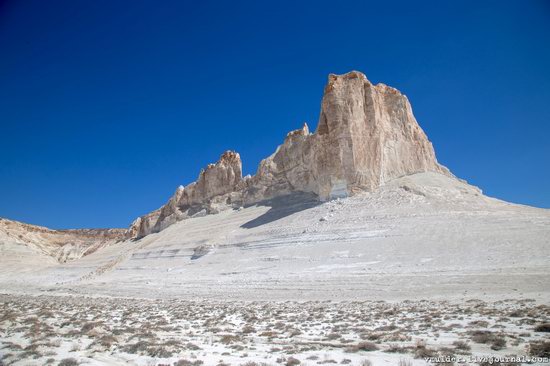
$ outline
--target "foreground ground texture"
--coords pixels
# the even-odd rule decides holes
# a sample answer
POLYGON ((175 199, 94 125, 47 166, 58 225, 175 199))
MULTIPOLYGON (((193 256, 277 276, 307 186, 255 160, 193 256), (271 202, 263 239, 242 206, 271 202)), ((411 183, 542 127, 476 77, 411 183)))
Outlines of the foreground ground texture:
MULTIPOLYGON (((0 352, 3 365, 75 365, 80 364, 97 365, 301 365, 336 364, 365 365, 414 365, 439 364, 426 359, 432 357, 442 360, 455 360, 455 364, 488 365, 490 361, 486 357, 530 357, 535 364, 547 363, 550 350, 550 306, 536 304, 534 300, 504 300, 490 303, 479 300, 457 303, 441 301, 408 301, 396 303, 363 301, 353 302, 312 301, 304 302, 231 302, 98 298, 61 296, 32 296, 0 295, 0 352)), ((517 365, 521 363, 509 361, 500 364, 517 365)))

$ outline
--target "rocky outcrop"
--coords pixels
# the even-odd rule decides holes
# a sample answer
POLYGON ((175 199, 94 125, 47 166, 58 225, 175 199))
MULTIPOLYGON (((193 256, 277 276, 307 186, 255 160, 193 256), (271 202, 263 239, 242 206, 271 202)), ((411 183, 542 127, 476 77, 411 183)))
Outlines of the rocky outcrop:
POLYGON ((388 180, 418 172, 432 171, 452 175, 446 168, 437 163, 432 145, 414 118, 408 98, 396 90, 383 84, 372 85, 363 74, 355 71, 342 75, 330 75, 324 94, 317 131, 309 135, 306 124, 302 129, 289 133, 283 145, 279 147, 275 153, 260 164, 257 180, 261 186, 272 185, 292 190, 317 193, 322 200, 340 196, 346 196, 360 190, 374 190, 388 180))
POLYGON ((415 173, 430 171, 452 176, 448 169, 438 163, 431 143, 416 121, 407 97, 395 89, 383 84, 374 85, 360 72, 355 71, 342 75, 331 75, 325 88, 317 130, 312 135, 306 123, 301 129, 290 132, 275 153, 261 162, 255 176, 242 177, 242 166, 239 154, 231 151, 225 152, 217 163, 208 165, 200 174, 198 180, 185 187, 179 187, 167 203, 159 209, 137 219, 130 228, 131 237, 140 237, 159 231, 180 220, 190 217, 218 212, 225 209, 254 203, 293 192, 305 192, 314 193, 322 200, 351 195, 360 191, 372 191, 391 179, 415 173))
POLYGON ((231 151, 225 151, 217 163, 209 165, 201 171, 197 180, 185 187, 179 186, 174 194, 164 206, 135 220, 131 225, 129 230, 132 237, 142 237, 153 232, 158 232, 176 222, 189 217, 219 212, 220 208, 227 208, 233 203, 230 199, 243 198, 239 192, 244 186, 242 175, 242 165, 239 153, 231 151))
POLYGON ((0 218, 0 242, 11 242, 24 244, 39 252, 55 258, 59 262, 64 262, 90 254, 103 247, 131 237, 127 229, 87 229, 65 230, 53 230, 48 228, 0 218))
POLYGON ((160 231, 177 222, 187 218, 211 214, 298 192, 313 194, 320 200, 349 196, 361 191, 372 191, 394 178, 421 172, 436 172, 452 177, 451 173, 437 162, 432 145, 416 121, 407 97, 395 89, 382 84, 373 84, 361 73, 355 71, 342 75, 330 75, 324 93, 317 130, 311 134, 306 123, 299 129, 288 133, 284 141, 271 156, 261 161, 255 175, 242 177, 242 163, 238 152, 226 151, 215 164, 210 164, 201 171, 196 181, 184 187, 179 186, 167 203, 160 208, 136 219, 128 229, 57 230, 0 219, 0 242, 20 243, 54 258, 61 262, 82 257, 112 243, 130 238, 138 238, 160 231))

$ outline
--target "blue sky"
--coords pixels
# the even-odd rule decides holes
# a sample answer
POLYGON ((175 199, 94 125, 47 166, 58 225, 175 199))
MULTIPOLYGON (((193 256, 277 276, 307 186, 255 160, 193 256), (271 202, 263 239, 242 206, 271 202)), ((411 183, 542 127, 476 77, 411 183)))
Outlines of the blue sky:
POLYGON ((179 185, 195 181, 201 167, 216 160, 228 148, 240 152, 245 173, 254 173, 260 160, 273 152, 289 130, 299 128, 304 121, 316 127, 326 75, 360 69, 373 82, 383 82, 399 89, 410 98, 417 119, 433 143, 439 160, 461 178, 481 187, 486 194, 514 202, 549 208, 550 204, 550 5, 549 1, 367 1, 347 2, 299 1, 201 2, 173 1, 66 1, 0 1, 0 216, 55 228, 102 227, 126 227, 134 218, 162 205, 179 185))

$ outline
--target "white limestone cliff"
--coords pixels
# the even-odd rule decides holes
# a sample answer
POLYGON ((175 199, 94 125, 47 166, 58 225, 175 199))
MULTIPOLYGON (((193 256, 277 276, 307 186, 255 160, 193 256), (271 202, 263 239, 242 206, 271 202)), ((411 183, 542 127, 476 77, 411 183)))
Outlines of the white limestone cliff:
POLYGON ((160 231, 172 224, 183 219, 197 215, 217 212, 217 202, 224 206, 230 203, 231 193, 236 192, 243 188, 242 165, 239 153, 231 151, 225 151, 217 163, 208 165, 205 169, 201 170, 197 181, 190 184, 185 187, 179 186, 174 194, 164 206, 135 220, 130 227, 131 237, 142 237, 151 233, 160 231), (223 197, 223 203, 219 200, 223 197))
POLYGON ((264 200, 294 192, 312 192, 322 200, 351 195, 361 191, 372 191, 392 179, 411 174, 431 171, 453 177, 448 169, 438 163, 432 145, 414 117, 411 106, 406 96, 395 89, 383 84, 373 85, 361 72, 353 71, 343 75, 331 75, 325 88, 317 130, 312 135, 306 123, 301 129, 290 132, 275 153, 261 162, 255 176, 242 178, 242 163, 238 152, 226 151, 216 164, 211 164, 201 172, 197 181, 185 187, 179 187, 167 203, 159 209, 139 218, 132 223, 130 231, 132 237, 140 237, 159 231, 176 222, 189 217, 218 212, 224 209, 257 203, 264 200))

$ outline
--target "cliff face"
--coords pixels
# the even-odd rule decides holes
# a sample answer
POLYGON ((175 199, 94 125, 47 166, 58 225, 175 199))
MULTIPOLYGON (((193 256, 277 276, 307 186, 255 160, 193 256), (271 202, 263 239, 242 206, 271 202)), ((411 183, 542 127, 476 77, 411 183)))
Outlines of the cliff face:
POLYGON ((362 73, 354 71, 343 75, 331 75, 325 88, 317 131, 311 134, 306 123, 301 129, 290 132, 284 141, 271 156, 261 162, 255 176, 242 178, 242 166, 239 154, 231 151, 225 152, 216 164, 211 164, 201 172, 197 181, 185 187, 179 187, 167 203, 158 210, 137 219, 130 228, 131 237, 141 237, 153 232, 157 232, 178 221, 193 216, 219 212, 224 209, 255 203, 267 199, 298 191, 315 193, 322 200, 348 196, 363 190, 372 191, 391 179, 415 173, 430 171, 452 176, 448 169, 438 164, 432 145, 414 118, 408 99, 397 90, 382 84, 373 85, 362 73))
POLYGON ((447 169, 438 164, 431 144, 415 119, 408 99, 397 90, 382 84, 372 85, 362 73, 352 72, 341 76, 330 75, 324 94, 319 124, 316 134, 317 155, 313 158, 318 172, 319 195, 324 199, 344 189, 349 193, 355 189, 373 190, 385 182, 401 176, 419 172, 432 171, 450 175, 447 169))
POLYGON ((130 237, 142 237, 152 232, 157 232, 180 220, 197 215, 216 212, 215 204, 231 204, 230 198, 232 193, 241 190, 243 186, 242 165, 239 154, 231 151, 225 151, 216 164, 210 164, 200 172, 198 179, 185 187, 180 186, 166 204, 159 209, 137 219, 129 227, 130 237))
POLYGON ((43 227, 0 218, 0 242, 11 242, 24 244, 39 252, 55 258, 59 262, 64 262, 90 254, 101 248, 116 242, 130 237, 128 231, 124 229, 87 229, 65 230, 54 230, 43 227))

